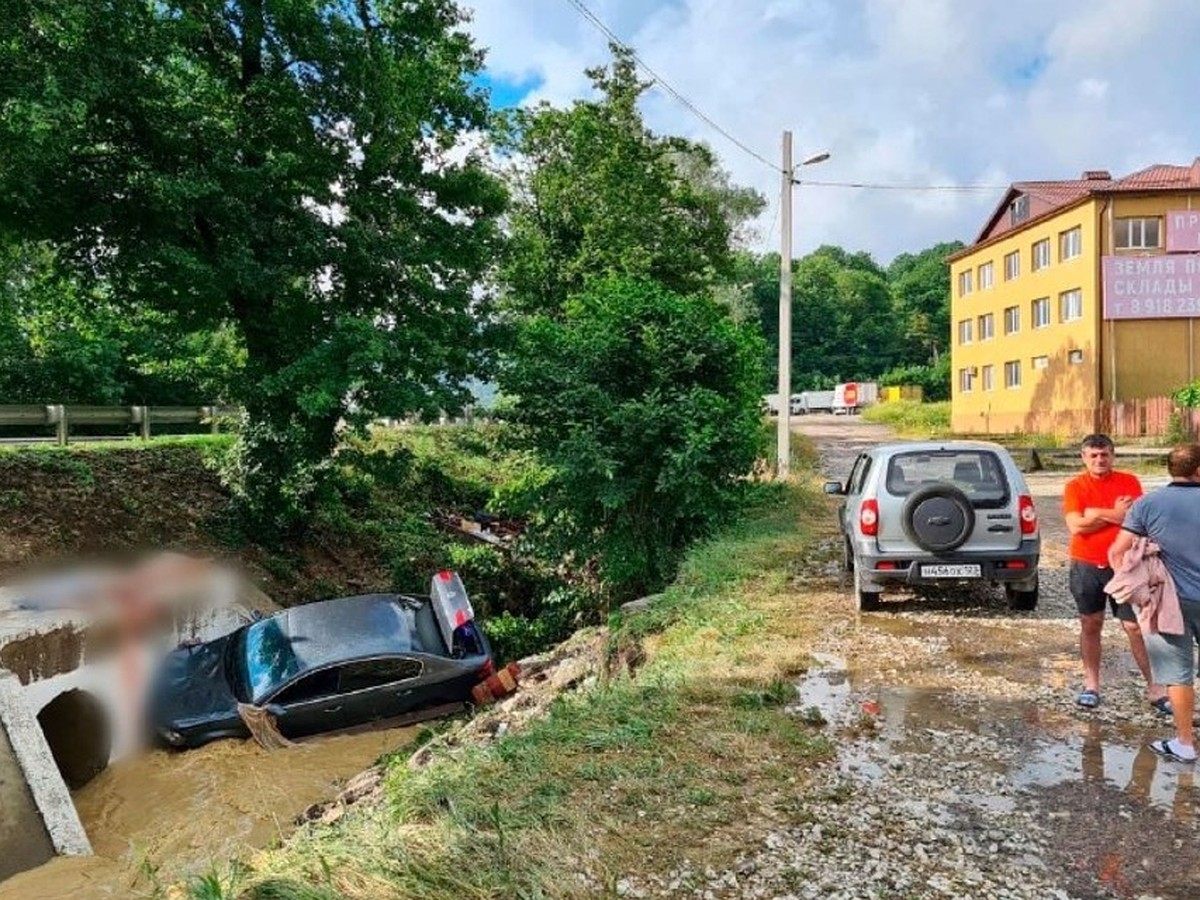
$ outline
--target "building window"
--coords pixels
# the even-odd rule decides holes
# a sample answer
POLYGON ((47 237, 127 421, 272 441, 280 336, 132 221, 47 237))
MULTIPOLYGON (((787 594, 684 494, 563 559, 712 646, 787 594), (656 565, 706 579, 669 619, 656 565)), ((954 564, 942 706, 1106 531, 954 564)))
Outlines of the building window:
POLYGON ((1115 249, 1154 249, 1160 247, 1161 218, 1156 217, 1147 218, 1119 218, 1115 220, 1115 249))
POLYGON ((1018 277, 1020 273, 1020 251, 1015 251, 1004 256, 1004 277, 1006 281, 1012 280, 1018 277))
POLYGON ((1049 360, 1048 356, 1042 355, 1038 356, 1032 357, 1031 363, 1034 370, 1039 370, 1047 368, 1049 364, 1049 360))
POLYGON ((963 319, 958 324, 958 336, 960 344, 968 344, 972 343, 972 321, 969 319, 963 319))
POLYGON ((994 388, 994 366, 990 364, 982 367, 982 389, 985 391, 992 391, 994 388))
POLYGON ((1040 241, 1036 242, 1032 245, 1032 258, 1031 271, 1037 271, 1050 265, 1050 244, 1049 237, 1040 241))
POLYGON ((1067 322, 1079 320, 1083 318, 1082 300, 1081 289, 1075 289, 1059 294, 1060 312, 1060 322, 1067 322))
POLYGON ((1015 226, 1029 217, 1029 199, 1028 195, 1018 195, 1010 205, 1010 223, 1015 226))
POLYGON ((1005 386, 1010 389, 1019 388, 1021 384, 1021 365, 1019 360, 1005 362, 1004 366, 1005 376, 1005 386))
POLYGON ((1068 360, 1069 364, 1076 365, 1083 363, 1083 350, 1075 349, 1068 352, 1068 360))
POLYGON ((972 369, 968 368, 959 369, 959 389, 961 393, 970 393, 973 389, 973 374, 972 369))
POLYGON ((959 274, 958 284, 960 297, 969 295, 972 291, 972 271, 968 269, 959 274))
POLYGON ((991 289, 994 284, 994 276, 993 263, 990 261, 979 266, 978 271, 978 286, 979 290, 984 290, 991 289))
POLYGON ((1017 333, 1020 329, 1020 311, 1018 306, 1012 306, 1004 309, 1004 333, 1007 335, 1017 333))
POLYGON ((1036 329, 1046 327, 1051 325, 1050 300, 1047 296, 1047 298, 1034 299, 1031 303, 1031 317, 1032 327, 1036 329))
POLYGON ((994 336, 994 314, 990 313, 978 317, 978 335, 980 341, 991 340, 994 336))
POLYGON ((1076 258, 1082 254, 1081 235, 1081 228, 1077 226, 1059 234, 1059 256, 1060 262, 1076 258))

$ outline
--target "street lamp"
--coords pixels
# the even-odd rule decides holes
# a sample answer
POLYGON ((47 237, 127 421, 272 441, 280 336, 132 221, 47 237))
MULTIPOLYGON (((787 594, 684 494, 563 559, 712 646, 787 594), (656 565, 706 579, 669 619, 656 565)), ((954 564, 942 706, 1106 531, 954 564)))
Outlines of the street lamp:
MULTIPOLYGON (((794 176, 796 167, 792 158, 792 133, 784 130, 782 144, 781 226, 778 389, 779 409, 777 428, 777 480, 787 480, 790 467, 790 433, 792 262, 792 186, 798 183, 794 176)), ((820 163, 830 158, 830 152, 820 152, 806 158, 798 165, 805 166, 820 163)))

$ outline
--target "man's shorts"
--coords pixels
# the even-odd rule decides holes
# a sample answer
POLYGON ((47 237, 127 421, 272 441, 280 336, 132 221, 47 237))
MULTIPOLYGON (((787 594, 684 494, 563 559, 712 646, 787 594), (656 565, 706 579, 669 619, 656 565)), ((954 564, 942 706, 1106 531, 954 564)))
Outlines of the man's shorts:
POLYGON ((1193 685, 1195 677, 1196 644, 1200 644, 1200 601, 1190 601, 1181 598, 1180 604, 1184 622, 1184 635, 1167 635, 1159 633, 1146 635, 1146 646, 1153 678, 1156 682, 1166 685, 1193 685))
POLYGON ((1104 586, 1115 576, 1112 568, 1072 559, 1069 568, 1069 588, 1080 615, 1087 615, 1103 612, 1106 601, 1114 617, 1125 621, 1136 622, 1136 611, 1130 603, 1118 603, 1105 593, 1104 586))

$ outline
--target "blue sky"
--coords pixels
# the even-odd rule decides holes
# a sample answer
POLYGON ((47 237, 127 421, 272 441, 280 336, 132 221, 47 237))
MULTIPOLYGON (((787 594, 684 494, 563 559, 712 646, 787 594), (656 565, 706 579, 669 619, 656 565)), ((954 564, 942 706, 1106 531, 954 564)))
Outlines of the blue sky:
MULTIPOLYGON (((793 131, 797 157, 826 149, 830 161, 803 171, 804 180, 929 185, 995 185, 979 192, 907 192, 804 186, 796 190, 795 252, 804 252, 824 242, 869 251, 882 261, 945 239, 971 240, 1011 180, 1074 178, 1086 169, 1107 169, 1122 175, 1154 163, 1189 164, 1200 152, 1200 116, 1195 115, 1192 86, 1200 82, 1200 53, 1195 53, 1194 36, 1200 33, 1200 3, 1190 0, 835 0, 586 0, 588 6, 676 89, 769 163, 743 152, 660 91, 647 94, 642 108, 652 129, 709 142, 737 182, 757 188, 771 203, 757 225, 759 250, 777 248, 779 177, 774 169, 784 128, 793 131)), ((498 106, 544 99, 562 106, 590 91, 583 69, 607 61, 607 40, 565 0, 463 0, 476 14, 470 30, 487 53, 487 73, 498 106)))

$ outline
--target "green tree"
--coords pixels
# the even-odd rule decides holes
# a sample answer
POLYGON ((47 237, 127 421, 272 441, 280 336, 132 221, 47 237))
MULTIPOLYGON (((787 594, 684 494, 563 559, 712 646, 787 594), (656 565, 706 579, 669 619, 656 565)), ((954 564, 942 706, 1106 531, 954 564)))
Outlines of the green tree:
POLYGON ((237 389, 250 414, 234 473, 239 494, 265 524, 288 527, 301 519, 336 440, 337 425, 349 414, 391 413, 450 403, 484 347, 476 315, 485 301, 473 289, 496 256, 505 189, 464 140, 489 124, 486 97, 469 85, 482 59, 462 30, 463 14, 452 0, 0 0, 0 46, 4 46, 5 76, 0 82, 0 230, 52 243, 82 277, 105 280, 113 303, 161 311, 180 335, 231 328, 246 357, 237 389))
POLYGON ((684 295, 710 286, 731 272, 733 238, 765 205, 758 193, 733 185, 708 148, 682 139, 655 135, 645 125, 636 103, 648 85, 637 79, 634 59, 625 51, 614 46, 612 67, 588 70, 600 96, 560 110, 546 104, 516 114, 511 146, 519 161, 513 168, 514 200, 511 221, 514 249, 503 274, 507 303, 516 310, 538 313, 556 309, 594 278, 621 275, 650 279, 684 295))
POLYGON ((673 574, 683 548, 724 520, 735 507, 759 448, 760 338, 732 321, 723 305, 703 295, 682 296, 648 280, 614 277, 595 281, 556 315, 542 314, 526 322, 501 374, 504 386, 518 398, 513 414, 550 472, 529 500, 543 534, 560 550, 572 549, 578 563, 593 560, 613 599, 622 600, 661 588, 673 574))
POLYGON ((899 254, 888 268, 888 275, 902 336, 901 362, 907 364, 926 364, 935 356, 948 353, 951 323, 950 318, 950 277, 947 257, 964 246, 960 241, 939 243, 916 254, 899 254))

